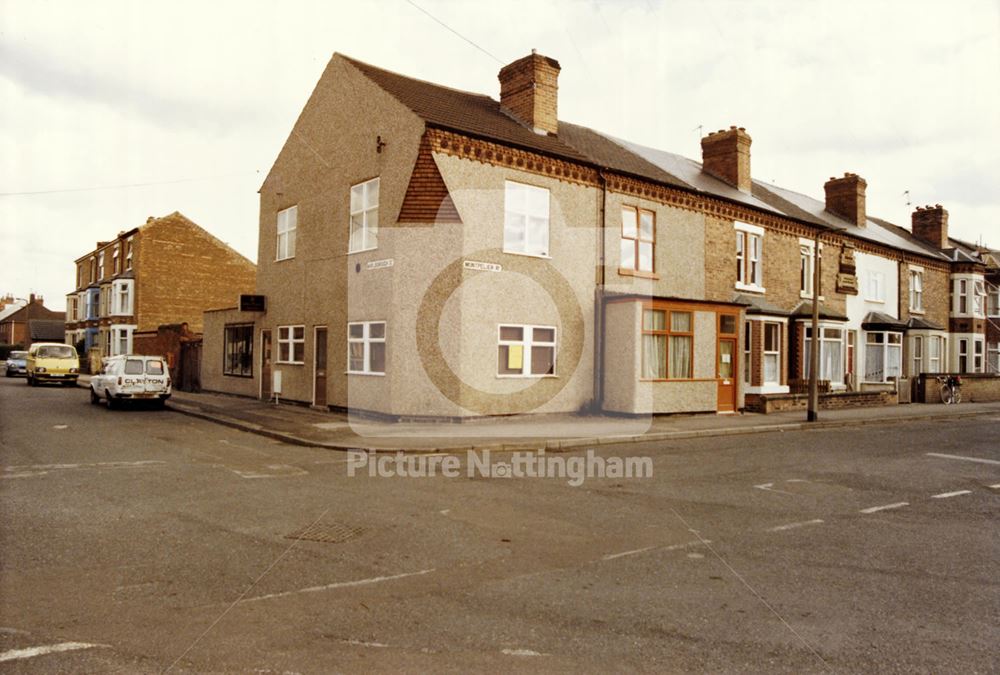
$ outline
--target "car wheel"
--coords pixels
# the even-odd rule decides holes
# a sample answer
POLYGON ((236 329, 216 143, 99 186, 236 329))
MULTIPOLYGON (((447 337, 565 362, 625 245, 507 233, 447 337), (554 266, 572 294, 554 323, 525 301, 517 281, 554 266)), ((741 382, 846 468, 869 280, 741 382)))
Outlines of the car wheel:
POLYGON ((106 389, 105 394, 106 409, 113 410, 117 407, 116 403, 114 399, 106 389))
POLYGON ((90 391, 90 400, 91 404, 96 405, 100 404, 100 398, 92 388, 90 391))

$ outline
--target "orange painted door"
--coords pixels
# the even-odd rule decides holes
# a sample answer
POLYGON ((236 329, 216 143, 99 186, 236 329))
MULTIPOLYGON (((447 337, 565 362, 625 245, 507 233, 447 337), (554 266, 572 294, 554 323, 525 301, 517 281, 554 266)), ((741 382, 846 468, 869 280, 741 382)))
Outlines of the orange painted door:
POLYGON ((737 356, 736 352, 737 342, 735 338, 719 338, 718 349, 717 377, 718 381, 718 399, 717 408, 718 412, 734 412, 736 408, 736 380, 735 375, 738 371, 736 362, 737 356))

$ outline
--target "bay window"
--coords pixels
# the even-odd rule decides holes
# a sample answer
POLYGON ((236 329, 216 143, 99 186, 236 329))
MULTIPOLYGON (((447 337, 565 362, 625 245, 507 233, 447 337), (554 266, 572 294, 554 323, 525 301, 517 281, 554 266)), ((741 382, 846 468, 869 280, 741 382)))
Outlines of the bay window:
POLYGON ((692 378, 693 360, 693 325, 691 312, 645 309, 643 313, 642 338, 642 378, 655 380, 660 379, 688 379, 692 378))
POLYGON ((886 382, 901 375, 901 348, 902 334, 895 332, 875 332, 867 332, 865 350, 865 382, 886 382))
POLYGON ((763 359, 763 381, 764 385, 775 384, 780 384, 781 371, 780 367, 781 359, 781 323, 766 322, 763 324, 764 334, 763 359))
MULTIPOLYGON (((819 326, 819 364, 818 379, 837 384, 843 384, 845 370, 843 357, 844 349, 844 330, 836 327, 819 326)), ((806 326, 803 356, 805 378, 810 377, 812 342, 812 331, 811 326, 806 326)))

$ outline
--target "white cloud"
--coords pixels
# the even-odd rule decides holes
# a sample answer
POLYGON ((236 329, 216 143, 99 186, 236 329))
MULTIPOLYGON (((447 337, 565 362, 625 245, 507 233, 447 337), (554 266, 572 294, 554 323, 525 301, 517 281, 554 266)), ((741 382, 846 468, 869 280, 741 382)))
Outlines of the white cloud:
MULTIPOLYGON (((42 292, 56 308, 72 283, 72 262, 100 239, 178 209, 252 259, 257 253, 257 189, 334 50, 410 76, 497 96, 499 63, 436 23, 404 0, 369 2, 131 2, 0 2, 3 30, 0 65, 0 193, 182 181, 148 187, 0 197, 0 232, 6 250, 19 253, 0 266, 0 292, 42 292)), ((840 1, 836 3, 695 1, 551 2, 472 3, 456 0, 414 1, 505 63, 534 49, 560 60, 560 117, 624 138, 698 158, 699 132, 740 124, 753 134, 753 175, 819 197, 826 177, 853 170, 868 179, 869 212, 905 225, 910 218, 903 191, 909 189, 914 204, 942 202, 950 210, 953 234, 1000 245, 1000 157, 1000 23, 996 4, 987 0, 960 3, 840 1)))

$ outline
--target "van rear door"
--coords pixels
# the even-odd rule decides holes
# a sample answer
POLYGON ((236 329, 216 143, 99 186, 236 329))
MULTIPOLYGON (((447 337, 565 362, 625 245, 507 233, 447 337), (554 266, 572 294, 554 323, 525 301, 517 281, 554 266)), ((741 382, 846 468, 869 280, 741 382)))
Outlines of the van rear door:
POLYGON ((146 361, 145 370, 145 391, 158 394, 165 393, 167 386, 167 375, 164 362, 159 359, 150 359, 146 361))

